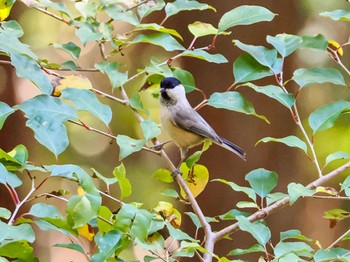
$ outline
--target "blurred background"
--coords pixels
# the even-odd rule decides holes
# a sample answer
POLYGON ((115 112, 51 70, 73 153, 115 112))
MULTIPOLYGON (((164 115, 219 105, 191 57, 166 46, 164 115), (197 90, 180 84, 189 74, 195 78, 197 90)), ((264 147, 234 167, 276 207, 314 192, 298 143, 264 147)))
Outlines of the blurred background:
MULTIPOLYGON (((266 116, 272 124, 266 123, 258 118, 226 110, 204 107, 200 112, 219 134, 242 147, 247 152, 247 162, 242 161, 224 149, 214 146, 202 155, 200 163, 206 165, 210 173, 210 179, 222 178, 246 187, 245 175, 252 170, 262 167, 278 173, 278 186, 273 192, 286 192, 287 185, 292 181, 306 185, 317 178, 317 172, 313 164, 301 150, 293 149, 278 143, 272 143, 255 145, 257 141, 266 136, 277 137, 296 135, 302 138, 288 110, 279 104, 242 86, 237 90, 253 104, 257 113, 266 116)), ((272 22, 232 28, 232 35, 219 37, 214 51, 223 54, 230 62, 218 65, 190 58, 182 58, 174 64, 193 73, 197 88, 202 89, 208 96, 214 92, 225 91, 233 82, 232 63, 242 52, 232 44, 232 39, 238 39, 244 43, 269 47, 265 36, 283 33, 302 35, 322 34, 328 39, 333 39, 340 43, 347 42, 350 34, 349 23, 332 20, 318 16, 320 12, 342 9, 349 10, 350 4, 344 0, 323 1, 313 0, 275 1, 262 0, 250 1, 246 0, 220 1, 210 0, 206 2, 216 8, 217 12, 207 11, 183 12, 168 19, 163 26, 176 29, 184 38, 183 46, 188 46, 193 38, 186 26, 195 21, 202 21, 216 25, 223 14, 239 5, 252 4, 263 6, 278 14, 272 22)), ((25 119, 20 111, 9 117, 0 133, 0 148, 8 152, 18 144, 24 144, 29 150, 29 160, 37 165, 62 164, 67 163, 79 165, 89 169, 93 167, 105 176, 111 177, 113 169, 120 164, 118 160, 118 148, 115 141, 67 122, 70 147, 57 159, 34 139, 32 130, 25 128, 25 119)), ((319 240, 322 246, 326 247, 342 234, 349 225, 346 221, 340 223, 334 228, 329 228, 329 221, 322 218, 323 212, 335 206, 349 210, 349 203, 309 199, 303 199, 267 218, 267 224, 272 232, 272 243, 276 244, 279 240, 279 232, 298 228, 306 236, 319 240)), ((59 63, 68 60, 66 54, 53 48, 50 43, 79 42, 73 30, 66 25, 33 9, 28 9, 22 2, 16 2, 10 17, 18 21, 26 34, 20 39, 29 45, 38 56, 59 63)), ((156 155, 143 151, 124 159, 128 177, 133 185, 133 194, 125 200, 145 203, 144 208, 153 208, 159 200, 172 201, 178 210, 191 211, 189 207, 161 195, 160 191, 169 186, 152 178, 151 174, 161 167, 166 167, 166 163, 156 155)), ((223 184, 212 181, 197 199, 206 216, 216 216, 233 209, 238 201, 246 199, 244 194, 236 193, 223 184)), ((350 92, 347 88, 328 85, 314 85, 303 90, 299 96, 298 104, 300 114, 307 127, 307 116, 315 109, 332 101, 342 99, 349 100, 350 92)), ((322 166, 328 154, 337 151, 350 152, 350 115, 342 116, 335 127, 316 135, 315 142, 318 157, 322 166)), ((0 100, 12 106, 38 94, 38 89, 26 80, 18 78, 12 66, 0 64, 0 100)), ((36 255, 43 261, 85 261, 76 252, 50 247, 56 243, 67 241, 66 237, 48 232, 37 231, 39 235, 35 245, 39 248, 36 255)), ((291 78, 294 70, 303 67, 323 66, 337 67, 326 54, 309 49, 297 51, 286 60, 284 71, 285 80, 291 78)), ((110 105, 113 111, 113 119, 110 127, 114 135, 123 134, 140 139, 141 133, 130 109, 101 97, 102 102, 110 105)), ((128 64, 129 76, 135 74, 136 70, 147 65, 152 57, 165 58, 167 54, 162 49, 141 44, 128 49, 123 57, 115 57, 116 61, 128 64)), ((216 253, 224 255, 234 248, 249 248, 254 242, 249 234, 243 232, 232 234, 232 241, 223 240, 216 245, 216 253)), ((92 68, 101 59, 96 45, 88 44, 82 51, 79 66, 92 68)), ((109 79, 99 73, 82 73, 90 79, 96 89, 111 93, 109 79)), ((144 91, 141 95, 146 107, 150 110, 152 119, 158 122, 158 101, 144 91)), ((54 183, 47 183, 46 191, 70 188, 74 193, 75 185, 57 178, 54 183)), ((193 235, 195 230, 189 217, 184 215, 181 229, 193 235)), ((0 187, 0 204, 8 203, 8 208, 13 209, 12 203, 5 188, 0 187)), ((203 99, 199 92, 192 92, 187 96, 194 107, 203 99)), ((165 149, 177 164, 179 152, 171 143, 165 149)), ((81 114, 81 119, 91 126, 103 129, 101 123, 81 114)), ((141 88, 135 81, 125 87, 130 96, 141 88)), ((160 22, 164 16, 163 12, 156 12, 147 20, 160 22)), ((114 24, 117 31, 127 32, 129 24, 114 24)), ((200 38, 195 46, 207 46, 211 38, 200 38)), ((349 48, 345 47, 343 61, 349 69, 349 48)), ((274 78, 265 78, 259 85, 275 84, 274 78)), ((118 206, 104 198, 104 202, 112 210, 117 210, 118 206)), ((336 188, 349 171, 330 184, 336 188)), ((243 259, 256 261, 258 255, 245 255, 243 259)), ((128 261, 136 258, 132 252, 123 255, 128 261)), ((219 229, 231 222, 221 222, 212 226, 219 229)), ((324 173, 333 170, 341 162, 325 168, 324 173)), ((292 82, 287 86, 291 92, 295 92, 296 86, 292 82)), ((117 188, 113 187, 112 194, 119 196, 117 188)), ((20 187, 25 193, 30 184, 20 187)), ((162 135, 159 140, 166 141, 167 137, 162 135)), ((58 203, 48 199, 47 203, 58 203)), ((348 84, 349 78, 343 74, 348 84)), ((179 188, 174 183, 173 188, 179 188)))

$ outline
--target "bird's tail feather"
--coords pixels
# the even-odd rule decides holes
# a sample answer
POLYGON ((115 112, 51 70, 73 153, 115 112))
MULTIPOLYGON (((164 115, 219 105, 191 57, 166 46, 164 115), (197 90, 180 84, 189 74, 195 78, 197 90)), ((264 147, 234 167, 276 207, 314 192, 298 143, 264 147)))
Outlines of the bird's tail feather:
POLYGON ((225 148, 234 153, 240 157, 244 160, 246 160, 245 158, 246 154, 243 149, 242 149, 238 146, 234 144, 228 140, 221 137, 220 138, 222 142, 221 144, 217 143, 219 145, 225 148))

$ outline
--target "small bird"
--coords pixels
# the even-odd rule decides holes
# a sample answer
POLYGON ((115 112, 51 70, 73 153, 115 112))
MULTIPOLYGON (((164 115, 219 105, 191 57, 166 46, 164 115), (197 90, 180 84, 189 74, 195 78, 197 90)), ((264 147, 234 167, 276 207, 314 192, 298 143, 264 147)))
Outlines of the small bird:
POLYGON ((188 149, 192 147, 200 144, 207 139, 220 146, 236 154, 244 160, 245 160, 245 153, 241 148, 229 141, 219 136, 213 129, 191 106, 186 97, 185 88, 177 78, 171 77, 165 77, 160 84, 160 120, 162 128, 173 140, 174 143, 180 148, 181 158, 180 165, 186 158, 188 149))

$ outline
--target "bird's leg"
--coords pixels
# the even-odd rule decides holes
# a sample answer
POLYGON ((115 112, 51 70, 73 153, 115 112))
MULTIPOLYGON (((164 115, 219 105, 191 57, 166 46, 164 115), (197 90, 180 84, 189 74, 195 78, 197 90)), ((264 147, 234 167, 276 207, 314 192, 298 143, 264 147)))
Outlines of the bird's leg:
POLYGON ((187 154, 187 149, 180 148, 181 158, 179 163, 175 170, 173 171, 172 176, 174 178, 178 175, 182 175, 182 172, 180 171, 180 167, 182 163, 186 160, 187 154))

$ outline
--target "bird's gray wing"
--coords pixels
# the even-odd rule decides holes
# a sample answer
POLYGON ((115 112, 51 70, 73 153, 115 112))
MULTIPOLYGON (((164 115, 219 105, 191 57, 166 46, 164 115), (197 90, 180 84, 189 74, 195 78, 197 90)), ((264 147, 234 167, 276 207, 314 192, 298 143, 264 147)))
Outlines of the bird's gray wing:
POLYGON ((189 108, 189 109, 181 111, 176 112, 173 116, 173 121, 175 125, 189 132, 191 132, 203 137, 206 138, 210 139, 216 142, 221 142, 220 138, 207 122, 192 108, 189 108))

